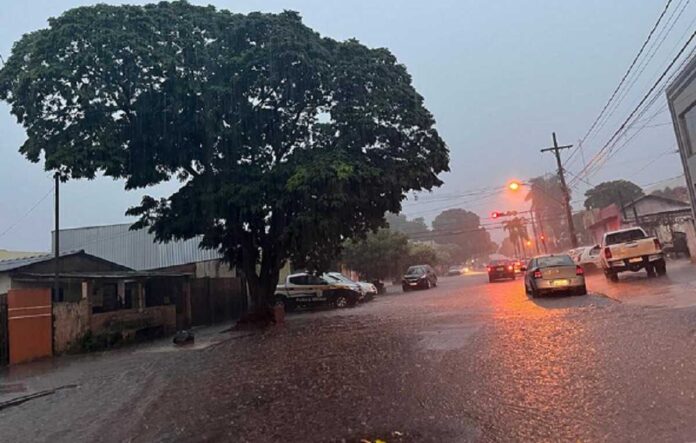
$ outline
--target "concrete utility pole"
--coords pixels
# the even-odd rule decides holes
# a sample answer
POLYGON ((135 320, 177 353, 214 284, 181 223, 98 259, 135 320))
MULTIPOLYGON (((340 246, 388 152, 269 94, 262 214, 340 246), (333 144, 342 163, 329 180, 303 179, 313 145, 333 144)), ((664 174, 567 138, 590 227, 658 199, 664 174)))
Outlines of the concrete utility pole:
POLYGON ((552 135, 553 137, 553 147, 541 149, 541 152, 553 151, 557 160, 558 174, 564 196, 566 214, 570 237, 572 247, 575 248, 578 246, 577 238, 572 217, 572 210, 570 204, 570 194, 565 180, 563 168, 560 155, 560 150, 570 148, 574 145, 569 145, 559 146, 557 142, 555 131, 552 135))
POLYGON ((54 231, 54 288, 53 301, 61 301, 59 289, 60 289, 59 276, 60 269, 59 262, 60 253, 59 252, 60 248, 59 235, 59 187, 60 181, 58 172, 54 176, 54 183, 55 209, 54 220, 55 224, 54 231))

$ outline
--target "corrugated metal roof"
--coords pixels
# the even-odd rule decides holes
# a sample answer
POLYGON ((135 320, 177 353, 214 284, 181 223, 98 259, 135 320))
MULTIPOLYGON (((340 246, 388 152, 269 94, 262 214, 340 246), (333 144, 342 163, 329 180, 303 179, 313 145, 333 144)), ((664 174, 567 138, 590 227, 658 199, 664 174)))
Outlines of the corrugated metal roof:
POLYGON ((217 251, 201 249, 199 245, 202 237, 198 237, 184 241, 173 241, 169 243, 156 243, 154 235, 143 229, 135 231, 130 230, 130 224, 118 224, 114 225, 88 227, 60 230, 60 251, 82 249, 87 253, 136 270, 144 270, 155 269, 223 258, 217 251))
MULTIPOLYGON (((4 260, 0 260, 0 272, 4 272, 20 268, 29 265, 42 262, 49 261, 53 259, 53 254, 42 254, 40 255, 32 256, 28 257, 4 260)), ((61 256, 66 256, 73 255, 83 252, 81 251, 69 250, 71 251, 61 252, 61 256)))

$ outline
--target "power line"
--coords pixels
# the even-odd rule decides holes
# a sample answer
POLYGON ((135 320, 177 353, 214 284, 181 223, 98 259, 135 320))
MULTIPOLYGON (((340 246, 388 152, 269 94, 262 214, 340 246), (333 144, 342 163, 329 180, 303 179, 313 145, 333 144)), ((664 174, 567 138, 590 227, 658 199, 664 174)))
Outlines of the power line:
POLYGON ((588 167, 582 169, 577 175, 580 176, 586 175, 590 168, 595 166, 600 160, 602 156, 611 151, 613 146, 612 144, 617 138, 626 127, 642 106, 650 97, 655 90, 666 76, 696 36, 696 31, 694 31, 657 80, 643 97, 638 104, 624 121, 588 164, 588 167))
POLYGON ((37 208, 41 202, 43 202, 48 196, 52 194, 55 188, 51 187, 48 192, 41 197, 32 207, 17 220, 3 231, 0 234, 0 239, 4 236, 17 226, 37 208))
MULTIPOLYGON (((604 114, 631 72, 636 63, 642 54, 653 35, 670 6, 672 0, 668 0, 665 6, 633 60, 617 86, 614 90, 609 99, 580 142, 584 142, 596 126, 600 119, 604 114)), ((566 162, 567 163, 579 149, 577 147, 570 155, 566 162)))

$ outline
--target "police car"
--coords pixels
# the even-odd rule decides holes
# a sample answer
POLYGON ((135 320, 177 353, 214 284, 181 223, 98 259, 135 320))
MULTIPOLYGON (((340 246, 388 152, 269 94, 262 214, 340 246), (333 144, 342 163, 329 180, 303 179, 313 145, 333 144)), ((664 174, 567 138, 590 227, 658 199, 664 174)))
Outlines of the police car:
POLYGON ((275 292, 276 303, 284 304, 286 311, 290 311, 299 306, 304 306, 320 304, 329 304, 339 308, 343 308, 356 305, 362 296, 361 290, 357 284, 330 280, 324 276, 318 276, 305 272, 290 274, 283 284, 278 285, 275 292))

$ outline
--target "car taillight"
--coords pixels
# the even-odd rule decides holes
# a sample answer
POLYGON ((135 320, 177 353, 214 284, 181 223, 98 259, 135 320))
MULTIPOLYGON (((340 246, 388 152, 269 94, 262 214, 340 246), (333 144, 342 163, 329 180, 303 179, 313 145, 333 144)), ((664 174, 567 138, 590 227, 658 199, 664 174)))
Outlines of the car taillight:
POLYGON ((658 250, 662 250, 662 247, 660 242, 659 239, 655 238, 654 241, 655 248, 658 250))
POLYGON ((584 275, 584 269, 580 266, 576 266, 576 274, 577 276, 581 276, 584 275))
POLYGON ((508 266, 508 270, 513 270, 513 266, 508 266))
POLYGON ((612 253, 610 248, 608 247, 607 246, 604 250, 605 258, 607 259, 611 259, 612 257, 612 253))
POLYGON ((488 273, 489 271, 490 273, 492 269, 489 265, 487 268, 488 273))
POLYGON ((536 270, 535 272, 534 270, 533 277, 536 279, 541 279, 542 277, 542 272, 540 270, 536 270))

